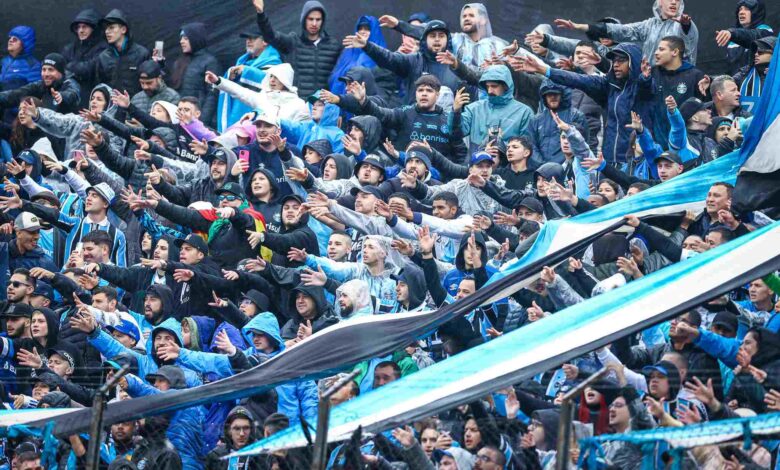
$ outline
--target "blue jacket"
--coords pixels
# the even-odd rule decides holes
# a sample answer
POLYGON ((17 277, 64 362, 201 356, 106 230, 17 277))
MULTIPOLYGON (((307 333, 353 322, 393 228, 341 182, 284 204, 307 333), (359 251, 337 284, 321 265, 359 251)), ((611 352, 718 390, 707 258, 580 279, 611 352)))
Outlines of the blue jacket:
MULTIPOLYGON (((484 143, 490 127, 497 127, 501 129, 503 140, 507 141, 511 137, 523 135, 532 119, 533 111, 526 105, 514 99, 514 82, 509 68, 503 65, 495 65, 489 67, 482 75, 479 82, 480 88, 486 89, 486 81, 503 82, 507 88, 506 92, 501 96, 495 97, 491 96, 466 106, 462 113, 461 120, 461 126, 464 136, 469 136, 471 149, 484 143)), ((454 112, 450 116, 450 128, 454 125, 454 112)))
MULTIPOLYGON (((258 57, 253 58, 247 53, 238 58, 235 65, 244 65, 240 78, 237 82, 246 87, 252 88, 256 91, 260 89, 260 85, 266 74, 265 69, 273 65, 277 65, 282 63, 279 52, 272 46, 268 45, 258 57)), ((217 111, 217 130, 221 133, 226 129, 237 122, 246 113, 253 111, 253 109, 239 100, 232 97, 227 92, 220 92, 217 111)), ((225 72, 224 78, 229 78, 229 70, 225 72)))
MULTIPOLYGON (((288 142, 298 147, 301 151, 303 146, 313 141, 321 139, 326 139, 331 143, 333 153, 343 153, 344 149, 343 144, 341 140, 345 133, 338 126, 338 119, 340 111, 339 106, 332 104, 326 104, 321 118, 318 123, 313 120, 307 121, 294 121, 282 119, 281 124, 282 137, 288 139, 288 142)), ((311 110, 311 103, 308 108, 311 110)), ((318 92, 313 96, 318 96, 318 92)))
POLYGON ((618 81, 612 69, 606 76, 596 76, 584 75, 552 68, 548 69, 548 77, 556 83, 583 90, 602 106, 606 105, 607 113, 607 122, 604 132, 603 146, 602 151, 607 162, 625 162, 632 131, 624 127, 631 122, 631 111, 634 107, 638 91, 638 83, 641 72, 642 51, 638 46, 628 43, 621 43, 613 50, 625 52, 629 57, 629 75, 625 81, 618 81))
POLYGON ((32 27, 26 26, 15 26, 8 34, 9 38, 13 36, 19 38, 23 44, 23 52, 18 57, 14 58, 9 55, 5 56, 0 63, 0 90, 4 91, 14 89, 36 81, 41 80, 41 64, 33 55, 35 49, 36 39, 35 31, 32 27))
MULTIPOLYGON (((205 409, 201 406, 193 406, 175 412, 172 417, 166 434, 171 443, 179 453, 182 461, 182 468, 188 469, 204 469, 202 424, 205 418, 205 409)), ((133 398, 164 393, 153 387, 135 375, 130 374, 126 375, 128 386, 128 394, 133 398)))
POLYGON ((693 344, 698 347, 711 356, 719 360, 727 366, 733 368, 737 366, 736 355, 741 343, 737 338, 727 338, 699 327, 699 337, 694 340, 693 344))
POLYGON ((249 150, 249 161, 250 165, 247 174, 251 174, 256 168, 264 168, 272 173, 275 177, 278 187, 277 198, 281 198, 293 192, 286 177, 281 158, 275 148, 273 152, 266 152, 260 148, 259 143, 256 141, 250 144, 232 149, 237 156, 241 150, 249 150))
POLYGON ((551 112, 545 103, 544 98, 545 94, 556 92, 561 94, 561 101, 557 113, 561 120, 577 128, 587 143, 589 136, 589 128, 584 114, 571 106, 571 89, 557 84, 548 79, 544 79, 539 89, 540 101, 538 113, 529 121, 526 133, 531 141, 533 148, 532 159, 539 165, 549 162, 563 164, 565 158, 561 150, 560 137, 560 131, 552 116, 551 112))
POLYGON ((34 250, 21 254, 18 249, 14 238, 8 242, 0 242, 0 282, 0 300, 6 300, 6 288, 11 275, 15 269, 22 268, 30 269, 36 267, 40 267, 53 272, 59 271, 50 257, 46 255, 40 247, 36 247, 34 250))
MULTIPOLYGON (((276 387, 278 399, 278 412, 285 414, 289 418, 291 423, 298 423, 302 415, 310 423, 316 423, 318 399, 316 384, 311 380, 286 383, 276 387)), ((269 357, 274 357, 285 349, 285 343, 281 336, 279 326, 275 316, 269 312, 263 312, 252 318, 242 329, 242 333, 250 347, 243 351, 246 356, 259 355, 265 355, 269 357), (269 354, 256 350, 252 343, 253 331, 260 331, 277 343, 277 349, 269 354)), ((198 352, 182 349, 177 364, 194 370, 213 373, 219 378, 229 377, 234 374, 228 355, 198 352)))
MULTIPOLYGON (((377 66, 376 62, 361 49, 353 48, 343 49, 330 76, 328 83, 328 87, 331 92, 338 95, 344 94, 346 90, 345 84, 338 79, 345 75, 348 71, 354 67, 364 67, 372 69, 377 66)), ((370 28, 370 34, 368 41, 382 48, 388 48, 380 26, 379 21, 376 17, 364 15, 357 20, 355 27, 356 34, 361 25, 367 24, 370 28)))

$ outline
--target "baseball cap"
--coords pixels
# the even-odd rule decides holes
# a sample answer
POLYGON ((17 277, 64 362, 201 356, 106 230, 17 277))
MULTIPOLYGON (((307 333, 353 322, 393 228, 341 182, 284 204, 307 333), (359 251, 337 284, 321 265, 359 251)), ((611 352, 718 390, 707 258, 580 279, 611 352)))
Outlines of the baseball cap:
POLYGON ((246 299, 254 303, 258 310, 261 312, 270 310, 270 300, 267 295, 255 289, 251 289, 241 296, 242 300, 246 299))
POLYGON ((36 281, 36 286, 32 296, 41 296, 46 298, 53 301, 54 297, 53 288, 47 282, 40 280, 36 281))
POLYGON ((115 193, 107 183, 103 182, 91 187, 87 188, 87 192, 91 190, 96 192, 105 200, 110 204, 111 204, 115 196, 115 193))
POLYGON ((521 202, 518 207, 524 207, 535 213, 542 214, 544 210, 542 203, 537 199, 533 197, 525 197, 521 202))
POLYGON ((470 160, 469 166, 473 166, 486 161, 493 163, 493 157, 489 154, 485 152, 481 151, 473 154, 470 160))
POLYGON ((148 60, 141 63, 138 67, 139 78, 144 79, 152 79, 160 77, 162 74, 162 70, 160 66, 156 61, 152 60, 148 60))
POLYGON ((177 239, 173 242, 177 248, 181 248, 183 244, 188 244, 204 254, 207 255, 209 250, 207 244, 203 238, 196 234, 189 234, 186 238, 182 239, 177 239))
POLYGON ((221 147, 216 149, 204 156, 204 161, 210 165, 212 161, 217 160, 227 163, 231 160, 235 160, 235 154, 232 150, 221 147))
POLYGON ((215 191, 217 195, 225 193, 231 194, 243 199, 245 199, 245 194, 243 190, 239 184, 234 182, 227 182, 220 188, 215 191))
POLYGON ((120 320, 116 325, 106 325, 106 330, 110 333, 114 331, 114 330, 131 337, 137 342, 141 339, 141 334, 140 329, 135 319, 129 314, 125 312, 118 312, 120 320))
POLYGON ((360 192, 373 195, 377 198, 383 201, 385 200, 384 195, 379 189, 375 186, 366 185, 366 186, 357 187, 352 189, 351 192, 352 195, 355 196, 360 192))
POLYGON ((248 30, 242 31, 239 35, 240 38, 249 39, 253 39, 258 38, 263 36, 259 29, 255 29, 257 30, 248 30))
POLYGON ((711 109, 712 105, 712 102, 702 102, 699 98, 691 97, 683 102, 679 107, 679 110, 683 118, 686 122, 698 112, 707 109, 711 109))
POLYGON ((620 59, 624 60, 628 60, 630 58, 629 57, 628 53, 622 50, 617 49, 613 49, 606 54, 606 58, 610 60, 620 59))
POLYGON ((660 361, 654 365, 646 366, 642 369, 642 374, 649 375, 653 372, 657 372, 667 377, 674 376, 672 375, 676 373, 679 377, 679 372, 676 366, 672 363, 668 361, 660 361))
POLYGON ((13 303, 8 305, 6 309, 3 313, 4 316, 9 317, 24 317, 31 318, 33 312, 33 308, 29 304, 19 303, 13 303))
POLYGON ((727 330, 731 332, 736 332, 738 328, 738 321, 737 316, 730 312, 726 311, 721 311, 716 314, 712 322, 712 326, 718 326, 727 330))
POLYGON ((653 161, 656 162, 659 160, 667 160, 677 164, 682 165, 682 161, 679 155, 675 152, 671 151, 667 151, 655 157, 653 161))
POLYGON ((76 368, 79 364, 79 355, 76 349, 71 345, 62 341, 62 344, 57 344, 54 348, 46 349, 46 358, 49 359, 53 355, 58 355, 64 359, 68 362, 71 368, 76 368))
POLYGON ((38 157, 36 152, 30 149, 22 150, 17 156, 16 154, 15 160, 21 161, 31 165, 34 165, 38 157))
POLYGON ((385 175, 385 168, 378 156, 372 154, 365 157, 362 161, 357 163, 355 167, 355 173, 357 174, 358 170, 360 169, 362 165, 367 164, 372 166, 378 169, 385 175))
POLYGON ((40 223, 40 219, 35 215, 29 212, 22 212, 15 218, 14 223, 14 228, 18 230, 29 231, 39 231, 42 227, 40 223))
POLYGON ((253 120, 253 124, 257 124, 259 122, 264 122, 277 127, 280 127, 280 122, 278 117, 265 113, 261 113, 253 120))
POLYGON ((145 380, 150 383, 159 378, 163 378, 167 380, 172 388, 176 388, 177 389, 186 387, 185 377, 182 369, 176 366, 166 365, 159 368, 156 372, 145 375, 145 380))
POLYGON ((31 201, 34 202, 40 199, 46 200, 55 206, 60 208, 61 203, 59 199, 54 192, 47 190, 43 190, 31 196, 31 201))

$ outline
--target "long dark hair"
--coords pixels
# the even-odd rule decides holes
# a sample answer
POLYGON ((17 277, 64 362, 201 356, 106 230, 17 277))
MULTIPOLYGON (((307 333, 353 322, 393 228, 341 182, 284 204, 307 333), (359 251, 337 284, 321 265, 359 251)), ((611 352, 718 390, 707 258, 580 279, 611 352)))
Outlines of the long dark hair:
MULTIPOLYGON (((13 121, 11 135, 9 142, 15 154, 22 150, 31 146, 33 142, 29 142, 31 131, 32 130, 22 125, 17 115, 13 121)), ((23 100, 21 101, 32 100, 37 107, 42 107, 42 101, 35 97, 27 96, 21 99, 23 100)))

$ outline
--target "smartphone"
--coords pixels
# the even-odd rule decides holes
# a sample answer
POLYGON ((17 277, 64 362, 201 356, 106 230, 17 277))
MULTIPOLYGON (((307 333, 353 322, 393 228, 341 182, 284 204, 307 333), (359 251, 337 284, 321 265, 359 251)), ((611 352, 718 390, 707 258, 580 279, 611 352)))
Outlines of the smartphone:
POLYGON ((83 243, 82 242, 78 242, 76 246, 74 251, 77 252, 80 257, 82 254, 83 247, 83 243))
POLYGON ((164 57, 163 51, 164 49, 164 41, 155 41, 154 51, 154 55, 161 58, 164 57))
POLYGON ((238 159, 243 162, 249 163, 249 151, 245 149, 239 151, 238 159))
POLYGON ((689 409, 690 407, 690 402, 687 400, 682 398, 678 398, 678 407, 683 407, 689 409))
POLYGON ((72 159, 77 162, 78 162, 85 158, 85 152, 81 150, 73 150, 72 155, 72 159))

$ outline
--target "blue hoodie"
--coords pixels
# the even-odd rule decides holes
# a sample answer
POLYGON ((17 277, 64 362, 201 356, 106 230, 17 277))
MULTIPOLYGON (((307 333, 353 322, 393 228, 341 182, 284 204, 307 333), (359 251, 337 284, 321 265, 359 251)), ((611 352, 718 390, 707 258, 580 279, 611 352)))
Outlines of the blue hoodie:
MULTIPOLYGON (((533 115, 533 111, 526 105, 514 99, 514 82, 509 68, 503 65, 489 66, 481 76, 479 84, 482 89, 486 89, 486 82, 500 82, 506 84, 506 92, 500 96, 490 96, 470 104, 463 109, 461 119, 461 126, 464 136, 469 136, 471 149, 484 144, 490 127, 499 127, 502 131, 503 140, 506 141, 510 138, 524 134, 533 115)), ((452 128, 455 115, 451 113, 449 123, 452 128)))
MULTIPOLYGON (((287 138, 290 143, 301 149, 307 144, 313 141, 322 139, 326 139, 331 143, 333 153, 344 153, 343 144, 341 140, 345 133, 338 126, 338 120, 340 109, 337 105, 327 103, 323 111, 322 117, 318 123, 313 120, 300 122, 282 119, 281 124, 282 137, 287 138)), ((319 98, 319 91, 313 95, 313 97, 319 98)), ((310 112, 312 106, 310 102, 309 106, 310 112)))
POLYGON ((622 80, 617 79, 612 69, 605 76, 589 76, 552 68, 548 69, 548 77, 556 83, 582 90, 607 109, 607 121, 604 134, 602 151, 606 162, 625 162, 632 130, 624 127, 631 123, 631 111, 634 107, 637 97, 641 72, 642 50, 639 46, 628 43, 620 43, 610 54, 619 51, 629 56, 629 76, 622 80))
MULTIPOLYGON (((260 89, 260 85, 266 74, 265 69, 271 66, 281 64, 282 62, 279 52, 272 46, 268 45, 258 57, 252 58, 248 52, 239 57, 235 65, 244 65, 240 78, 237 82, 243 86, 255 89, 256 91, 260 89)), ((220 134, 233 124, 237 123, 242 116, 247 113, 253 111, 253 109, 239 100, 232 97, 227 92, 220 92, 218 103, 217 120, 217 129, 220 134)), ((229 70, 225 72, 224 78, 229 79, 229 70)))
POLYGON ((31 27, 27 26, 16 26, 9 32, 8 37, 16 37, 22 41, 23 45, 23 53, 14 58, 9 55, 5 56, 0 63, 0 89, 3 91, 14 89, 33 82, 41 80, 41 64, 33 55, 35 50, 36 38, 35 30, 31 27))
MULTIPOLYGON (((361 49, 355 48, 347 48, 342 51, 333 70, 329 79, 329 90, 336 95, 343 95, 346 91, 345 83, 338 79, 343 76, 353 67, 364 67, 372 69, 378 65, 361 49)), ((388 48, 377 18, 373 16, 368 16, 364 15, 359 18, 355 26, 355 33, 357 33, 361 25, 367 24, 370 28, 370 34, 368 41, 381 47, 388 48)))
POLYGON ((531 120, 526 131, 533 147, 533 160, 539 165, 549 162, 563 164, 565 160, 561 147, 560 138, 561 133, 552 116, 552 112, 545 103, 545 95, 551 93, 557 93, 561 95, 561 101, 556 112, 562 121, 576 127, 587 143, 589 137, 588 132, 589 128, 584 114, 571 106, 571 89, 553 82, 545 77, 539 89, 540 100, 538 113, 531 120))
MULTIPOLYGON (((302 415, 310 423, 316 423, 317 415, 318 395, 316 385, 312 380, 287 383, 276 387, 278 398, 278 412, 285 414, 289 418, 291 423, 298 423, 302 415)), ((276 317, 271 312, 264 312, 256 315, 241 330, 246 342, 251 346, 242 352, 247 356, 259 355, 270 358, 276 356, 284 350, 285 346, 276 317), (276 349, 270 354, 256 350, 252 341, 253 331, 260 331, 276 343, 276 349)), ((228 377, 234 374, 228 355, 198 352, 182 349, 177 364, 185 367, 204 372, 212 372, 220 378, 228 377)))

